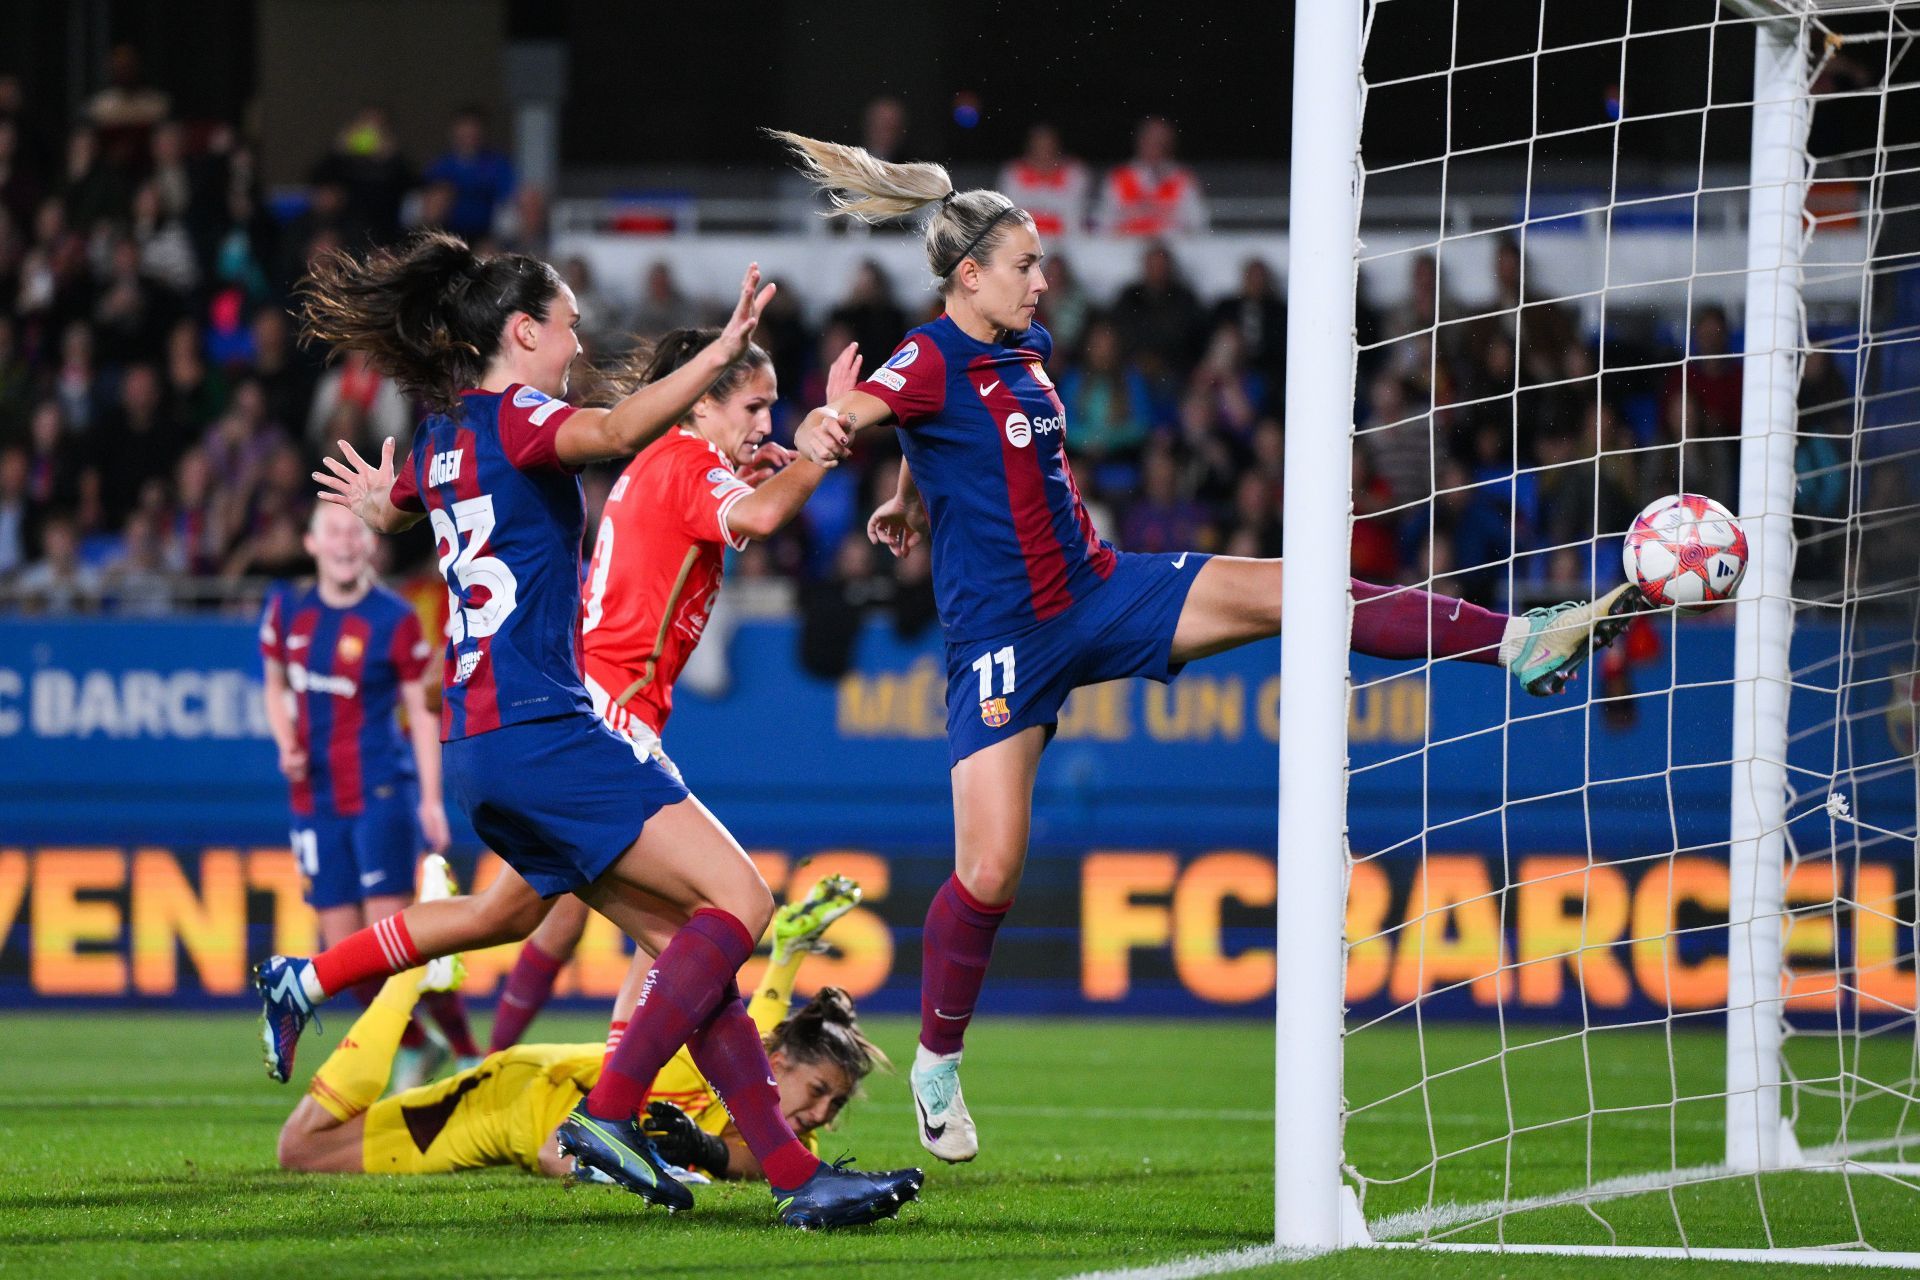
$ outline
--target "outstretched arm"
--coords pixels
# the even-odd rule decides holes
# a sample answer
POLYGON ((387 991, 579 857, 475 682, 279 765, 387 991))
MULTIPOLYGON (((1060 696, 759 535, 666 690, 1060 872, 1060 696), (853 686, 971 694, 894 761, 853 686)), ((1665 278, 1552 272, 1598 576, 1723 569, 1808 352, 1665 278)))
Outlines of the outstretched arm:
POLYGON ((423 517, 424 512, 406 511, 394 506, 389 497, 395 482, 394 441, 390 437, 383 442, 379 465, 375 467, 364 460, 348 441, 338 441, 345 462, 330 456, 321 459, 326 470, 312 473, 313 478, 322 485, 319 499, 346 507, 378 533, 394 534, 411 527, 423 517))
POLYGON ((746 352, 763 309, 776 291, 772 283, 761 287, 759 266, 753 263, 746 272, 735 308, 720 336, 685 365, 657 381, 640 388, 609 409, 583 409, 569 415, 556 431, 553 445, 560 461, 574 467, 634 455, 682 418, 730 364, 746 352))
POLYGON ((883 401, 867 392, 851 390, 830 400, 829 404, 811 412, 796 431, 795 446, 802 456, 820 466, 830 468, 849 455, 853 438, 858 431, 893 421, 893 410, 883 401))
MULTIPOLYGON (((765 538, 780 529, 794 517, 811 497, 825 476, 828 468, 805 456, 792 461, 781 470, 727 510, 727 529, 737 539, 765 538)), ((858 378, 859 354, 857 342, 848 346, 834 362, 827 379, 827 394, 829 402, 849 394, 858 378)))

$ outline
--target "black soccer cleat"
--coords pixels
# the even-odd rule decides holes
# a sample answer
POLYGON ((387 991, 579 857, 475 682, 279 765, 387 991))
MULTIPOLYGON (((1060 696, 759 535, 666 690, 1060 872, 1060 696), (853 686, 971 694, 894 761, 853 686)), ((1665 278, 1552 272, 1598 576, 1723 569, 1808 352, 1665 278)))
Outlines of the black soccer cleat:
POLYGON ((916 1199, 925 1177, 919 1168, 870 1173, 850 1168, 850 1157, 833 1163, 823 1163, 799 1188, 784 1192, 774 1189, 777 1211, 783 1224, 804 1229, 826 1229, 860 1225, 895 1216, 903 1203, 916 1199))
POLYGON ((671 1211, 691 1209, 695 1203, 691 1192, 673 1176, 672 1167, 661 1157, 636 1120, 612 1121, 591 1116, 582 1101, 555 1132, 560 1152, 597 1172, 652 1204, 662 1205, 671 1211))

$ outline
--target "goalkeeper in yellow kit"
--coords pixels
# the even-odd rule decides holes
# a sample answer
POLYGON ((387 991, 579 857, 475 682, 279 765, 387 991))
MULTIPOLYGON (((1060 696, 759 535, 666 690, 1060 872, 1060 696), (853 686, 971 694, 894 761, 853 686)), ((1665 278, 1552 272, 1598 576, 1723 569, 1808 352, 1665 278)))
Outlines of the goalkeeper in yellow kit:
MULTIPOLYGON (((303 1171, 425 1174, 510 1165, 552 1177, 573 1174, 574 1161, 557 1150, 553 1133, 598 1079, 606 1047, 599 1044, 522 1044, 487 1055, 477 1066, 381 1100, 399 1041, 420 995, 420 971, 393 975, 319 1070, 281 1131, 277 1154, 281 1167, 303 1171)), ((820 933, 859 901, 858 886, 842 876, 822 879, 805 900, 783 906, 772 921, 773 955, 748 1011, 764 1038, 787 1121, 811 1148, 813 1131, 831 1123, 868 1073, 887 1059, 860 1031, 850 997, 836 988, 825 988, 797 1013, 789 1012, 793 986, 804 957, 819 948, 820 933)), ((760 1177, 759 1168, 731 1126, 725 1108, 684 1049, 664 1067, 649 1094, 648 1129, 667 1161, 720 1177, 760 1177)))

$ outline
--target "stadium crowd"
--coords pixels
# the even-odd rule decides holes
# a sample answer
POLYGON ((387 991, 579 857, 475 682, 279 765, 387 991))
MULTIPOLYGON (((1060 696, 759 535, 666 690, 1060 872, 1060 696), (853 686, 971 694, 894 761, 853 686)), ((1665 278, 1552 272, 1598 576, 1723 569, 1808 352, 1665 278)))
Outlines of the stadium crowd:
MULTIPOLYGON (((263 580, 301 574, 315 460, 341 438, 375 450, 383 436, 406 442, 418 410, 361 358, 331 363, 297 343, 288 302, 307 261, 324 248, 393 242, 415 228, 445 227, 488 247, 546 253, 546 193, 521 186, 474 110, 451 120, 445 150, 422 166, 403 155, 381 110, 358 110, 311 169, 305 199, 268 208, 252 142, 229 126, 170 119, 167 96, 142 84, 131 50, 115 51, 115 82, 59 133, 39 126, 14 78, 0 76, 0 469, 0 600, 19 610, 148 613, 223 603, 249 607, 263 580)), ((1354 573, 1382 582, 1461 572, 1455 587, 1486 601, 1506 595, 1509 537, 1521 548, 1520 581, 1545 587, 1584 580, 1591 533, 1624 528, 1642 494, 1671 491, 1679 443, 1736 432, 1741 381, 1724 314, 1705 307, 1694 320, 1690 351, 1640 351, 1644 375, 1613 376, 1596 396, 1597 353, 1567 309, 1523 295, 1520 248, 1506 243, 1498 254, 1497 307, 1468 318, 1423 256, 1411 259, 1411 303, 1382 313, 1362 302, 1354 573)), ((1198 179, 1176 161, 1173 125, 1151 118, 1140 126, 1135 156, 1095 182, 1052 127, 1039 124, 999 181, 1058 237, 1040 315, 1057 342, 1052 372, 1068 414, 1077 473, 1099 529, 1126 549, 1280 554, 1286 312, 1270 265, 1250 259, 1233 295, 1201 298, 1160 235, 1204 229, 1208 215, 1198 179), (1139 275, 1104 307, 1075 282, 1073 232, 1082 228, 1139 236, 1139 275)), ((896 565, 861 537, 865 514, 892 482, 895 446, 881 442, 836 473, 792 529, 742 553, 734 577, 793 580, 820 670, 835 669, 863 605, 886 605, 906 631, 934 620, 924 552, 896 565)), ((779 372, 786 431, 821 397, 825 364, 849 340, 859 340, 869 369, 938 305, 932 292, 904 287, 869 260, 816 328, 792 290, 783 290, 759 332, 779 372)), ((719 301, 686 296, 667 267, 654 267, 627 306, 576 257, 558 264, 579 297, 590 361, 619 355, 633 338, 716 318, 719 301)), ((435 594, 430 538, 422 531, 383 550, 386 572, 435 594)), ((1721 446, 1688 444, 1698 488, 1732 497, 1721 446)), ((870 144, 884 147, 889 111, 878 103, 866 122, 870 144)), ((591 531, 611 475, 589 476, 591 531)), ((1809 383, 1838 376, 1815 363, 1809 383)))

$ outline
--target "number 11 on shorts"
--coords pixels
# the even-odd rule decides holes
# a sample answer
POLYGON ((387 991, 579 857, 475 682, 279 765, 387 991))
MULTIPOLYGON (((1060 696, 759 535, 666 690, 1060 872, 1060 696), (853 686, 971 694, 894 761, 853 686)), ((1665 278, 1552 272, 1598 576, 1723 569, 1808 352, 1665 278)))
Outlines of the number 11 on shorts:
POLYGON ((978 675, 982 720, 990 727, 999 728, 1012 719, 1006 698, 1014 693, 1016 680, 1015 653, 1013 646, 1006 646, 996 651, 983 653, 970 665, 978 675), (994 670, 997 663, 1000 673, 1000 691, 997 697, 994 692, 994 670))

